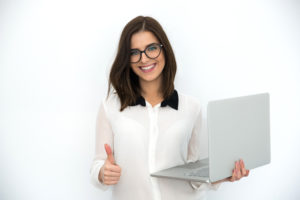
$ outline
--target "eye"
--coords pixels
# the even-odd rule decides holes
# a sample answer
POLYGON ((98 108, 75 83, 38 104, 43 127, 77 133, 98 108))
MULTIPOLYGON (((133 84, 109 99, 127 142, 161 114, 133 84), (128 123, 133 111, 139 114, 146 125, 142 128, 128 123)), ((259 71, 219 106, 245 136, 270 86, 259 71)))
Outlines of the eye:
POLYGON ((130 55, 134 56, 135 55, 139 55, 140 54, 138 50, 131 50, 131 51, 130 55))
POLYGON ((149 51, 153 51, 158 49, 158 46, 156 45, 152 45, 148 47, 147 50, 149 51))

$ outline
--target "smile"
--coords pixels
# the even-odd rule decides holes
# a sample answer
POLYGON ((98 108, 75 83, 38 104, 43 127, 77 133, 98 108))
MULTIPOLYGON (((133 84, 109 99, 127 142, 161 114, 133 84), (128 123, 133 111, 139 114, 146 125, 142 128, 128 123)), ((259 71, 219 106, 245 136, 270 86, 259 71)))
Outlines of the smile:
POLYGON ((153 64, 145 66, 140 66, 139 69, 141 69, 144 73, 148 73, 154 70, 154 69, 156 65, 156 63, 153 64))

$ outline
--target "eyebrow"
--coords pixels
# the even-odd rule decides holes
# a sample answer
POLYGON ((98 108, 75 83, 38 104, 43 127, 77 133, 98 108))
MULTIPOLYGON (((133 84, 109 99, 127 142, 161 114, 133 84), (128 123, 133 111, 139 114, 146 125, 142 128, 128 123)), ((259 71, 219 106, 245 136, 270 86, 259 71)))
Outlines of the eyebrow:
MULTIPOLYGON (((144 50, 148 48, 150 46, 154 44, 159 44, 155 42, 152 43, 147 45, 144 50)), ((136 50, 143 51, 137 48, 134 48, 129 50, 136 50)))

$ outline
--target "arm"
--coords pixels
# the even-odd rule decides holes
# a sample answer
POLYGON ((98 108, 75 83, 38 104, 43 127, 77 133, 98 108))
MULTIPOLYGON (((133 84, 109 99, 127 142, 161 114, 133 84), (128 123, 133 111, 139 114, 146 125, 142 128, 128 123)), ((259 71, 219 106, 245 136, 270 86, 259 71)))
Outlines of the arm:
POLYGON ((100 172, 101 167, 103 166, 107 158, 107 155, 103 144, 107 144, 113 148, 113 133, 111 127, 111 126, 107 117, 105 106, 105 102, 103 101, 100 106, 98 114, 96 123, 95 144, 95 153, 93 161, 90 169, 90 173, 91 183, 97 187, 101 189, 105 190, 109 187, 108 186, 104 184, 99 180, 101 179, 100 172))
MULTIPOLYGON (((195 121, 188 147, 188 154, 187 159, 188 157, 188 162, 194 162, 200 159, 202 159, 208 157, 208 137, 206 129, 205 122, 202 116, 202 111, 203 110, 199 109, 196 120, 195 121)), ((190 185, 191 185, 193 189, 198 190, 211 190, 209 189, 217 190, 220 185, 223 181, 212 183, 207 183, 192 181, 190 181, 190 185)))

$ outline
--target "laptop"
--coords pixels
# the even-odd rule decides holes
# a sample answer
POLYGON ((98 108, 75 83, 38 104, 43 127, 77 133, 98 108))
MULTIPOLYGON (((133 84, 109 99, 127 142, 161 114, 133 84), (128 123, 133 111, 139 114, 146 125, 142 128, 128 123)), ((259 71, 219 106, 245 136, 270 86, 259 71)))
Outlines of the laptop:
POLYGON ((208 142, 208 158, 163 170, 150 174, 151 176, 203 182, 214 182, 231 176, 235 161, 243 159, 245 164, 245 168, 250 170, 270 163, 270 133, 269 96, 268 92, 246 96, 210 101, 207 106, 207 120, 208 142))

